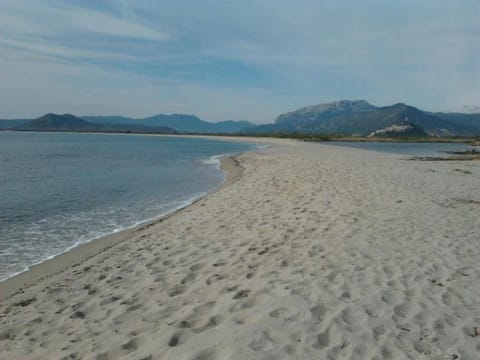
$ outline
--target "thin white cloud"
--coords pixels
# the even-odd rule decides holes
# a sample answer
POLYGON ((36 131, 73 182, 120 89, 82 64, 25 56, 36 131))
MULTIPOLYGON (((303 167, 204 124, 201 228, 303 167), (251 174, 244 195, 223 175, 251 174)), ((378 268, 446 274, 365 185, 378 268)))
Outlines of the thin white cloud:
POLYGON ((145 25, 130 21, 124 18, 115 17, 109 14, 102 13, 98 11, 87 10, 87 9, 75 7, 76 8, 57 9, 59 17, 66 16, 66 26, 70 25, 75 30, 95 33, 105 35, 123 37, 130 37, 139 39, 163 41, 170 39, 170 35, 145 25))
POLYGON ((237 119, 252 119, 267 122, 272 120, 271 105, 275 102, 277 109, 285 105, 285 99, 271 99, 268 91, 245 89, 226 91, 222 89, 210 88, 180 81, 157 78, 153 79, 146 75, 127 73, 110 68, 102 68, 92 65, 54 59, 39 54, 9 49, 0 59, 0 69, 10 69, 2 75, 0 86, 0 118, 33 118, 49 112, 60 113, 73 113, 79 115, 108 115, 117 114, 135 117, 143 117, 161 113, 192 113, 208 120, 237 119), (233 117, 231 109, 237 108, 233 117))
POLYGON ((99 35, 140 39, 144 40, 161 41, 169 40, 170 36, 166 33, 155 28, 112 13, 107 13, 85 7, 63 3, 42 4, 38 1, 15 0, 15 1, 4 0, 0 6, 0 30, 4 33, 42 36, 58 36, 62 34, 82 34, 91 33, 99 35))
MULTIPOLYGON (((110 61, 108 60, 120 61, 118 60, 127 61, 137 61, 141 59, 133 55, 119 53, 108 51, 96 51, 85 49, 79 49, 42 42, 31 40, 24 40, 4 39, 0 38, 0 47, 8 47, 22 51, 30 52, 45 56, 57 58, 72 59, 100 60, 110 61)), ((5 52, 4 57, 8 54, 5 52)))
POLYGON ((194 112, 209 119, 236 118, 270 121, 281 112, 306 105, 339 98, 364 98, 380 105, 401 101, 432 110, 460 110, 463 104, 477 104, 480 97, 480 64, 477 59, 480 48, 480 24, 476 15, 480 9, 479 0, 454 2, 439 0, 388 2, 377 0, 367 1, 264 0, 243 2, 216 0, 164 0, 160 1, 106 0, 99 2, 62 2, 58 0, 0 0, 0 72, 2 76, 0 87, 0 117, 17 112, 35 114, 60 108, 78 113, 119 113, 142 116, 154 112, 194 112))

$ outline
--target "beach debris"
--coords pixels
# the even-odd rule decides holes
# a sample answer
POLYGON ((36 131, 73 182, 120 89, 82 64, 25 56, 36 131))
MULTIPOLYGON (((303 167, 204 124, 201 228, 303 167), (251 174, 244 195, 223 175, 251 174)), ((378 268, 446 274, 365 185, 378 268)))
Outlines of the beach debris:
POLYGON ((480 336, 480 328, 479 326, 475 326, 473 330, 474 330, 473 333, 473 337, 475 337, 480 336))

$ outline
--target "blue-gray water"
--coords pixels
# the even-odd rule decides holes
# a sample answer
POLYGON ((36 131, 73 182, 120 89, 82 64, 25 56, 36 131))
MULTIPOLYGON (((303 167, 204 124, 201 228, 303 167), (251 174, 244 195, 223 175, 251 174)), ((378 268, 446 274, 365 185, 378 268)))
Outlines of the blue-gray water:
MULTIPOLYGON (((403 155, 412 156, 420 156, 443 157, 448 155, 444 151, 458 151, 471 150, 473 147, 467 144, 459 143, 416 143, 394 142, 332 142, 331 144, 346 147, 377 151, 403 155)), ((480 147, 475 147, 476 150, 480 151, 480 147)))
POLYGON ((221 183, 224 177, 213 157, 220 154, 235 153, 249 150, 254 147, 249 144, 190 138, 129 135, 0 132, 0 280, 24 270, 29 266, 51 257, 79 244, 135 225, 143 221, 160 216, 188 204, 221 183))

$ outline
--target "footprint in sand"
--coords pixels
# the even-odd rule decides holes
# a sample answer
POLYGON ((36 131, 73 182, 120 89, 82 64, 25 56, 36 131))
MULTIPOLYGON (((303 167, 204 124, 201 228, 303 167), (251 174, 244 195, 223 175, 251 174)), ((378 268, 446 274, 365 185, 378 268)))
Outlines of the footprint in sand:
POLYGON ((217 353, 214 349, 206 349, 208 350, 203 350, 198 353, 191 358, 191 360, 213 360, 218 358, 217 353))
POLYGON ((169 296, 172 297, 174 297, 184 293, 186 291, 186 287, 184 286, 176 286, 169 292, 169 296))
POLYGON ((200 326, 197 326, 191 329, 193 333, 200 333, 217 326, 224 320, 224 316, 220 315, 217 315, 210 317, 206 323, 200 326))
POLYGON ((324 305, 320 304, 311 308, 311 310, 312 318, 319 322, 322 322, 324 317, 326 313, 326 308, 324 305))
POLYGON ((124 343, 121 347, 122 349, 127 351, 128 352, 132 352, 138 349, 138 344, 136 340, 134 339, 130 339, 128 342, 124 343))
POLYGON ((274 342, 270 335, 267 331, 263 331, 256 333, 250 342, 249 345, 250 348, 255 351, 267 351, 272 349, 274 344, 274 342))
POLYGON ((312 346, 316 349, 321 349, 325 348, 329 346, 330 338, 329 333, 329 329, 326 330, 326 331, 317 335, 317 341, 312 346))
POLYGON ((186 277, 181 280, 181 284, 184 285, 192 282, 195 281, 196 277, 196 274, 194 273, 189 273, 186 277))
POLYGON ((171 347, 175 347, 183 343, 182 338, 182 332, 176 332, 170 339, 168 343, 168 346, 171 347))

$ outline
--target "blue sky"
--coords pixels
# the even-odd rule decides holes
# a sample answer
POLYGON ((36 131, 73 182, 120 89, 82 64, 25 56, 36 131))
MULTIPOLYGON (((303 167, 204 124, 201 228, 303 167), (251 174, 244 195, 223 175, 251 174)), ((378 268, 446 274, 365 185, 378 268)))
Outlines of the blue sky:
POLYGON ((259 123, 272 122, 278 114, 308 105, 339 99, 364 99, 376 105, 405 102, 427 110, 450 111, 480 111, 480 0, 404 0, 235 0, 114 0, 57 1, 53 0, 0 0, 0 118, 35 117, 48 112, 81 114, 113 114, 140 117, 161 113, 193 113, 206 120, 247 119, 259 123))

